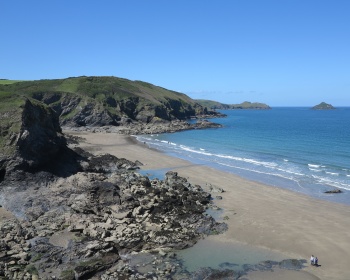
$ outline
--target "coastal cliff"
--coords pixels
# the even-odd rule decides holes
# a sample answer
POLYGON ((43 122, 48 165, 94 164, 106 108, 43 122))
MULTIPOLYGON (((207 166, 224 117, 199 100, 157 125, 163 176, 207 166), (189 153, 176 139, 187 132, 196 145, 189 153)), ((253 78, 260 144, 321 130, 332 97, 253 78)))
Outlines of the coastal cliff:
MULTIPOLYGON (((67 136, 62 134, 57 113, 47 105, 24 95, 1 93, 0 98, 0 215, 0 279, 60 279, 64 280, 87 279, 201 279, 210 277, 214 279, 238 279, 248 271, 270 270, 274 267, 285 267, 285 261, 279 262, 268 261, 254 265, 246 265, 243 271, 203 268, 193 272, 189 272, 174 251, 192 246, 200 239, 208 235, 221 233, 227 230, 227 223, 219 222, 205 212, 211 208, 216 209, 210 192, 224 192, 220 187, 209 188, 209 192, 203 190, 201 186, 192 184, 185 178, 178 176, 177 172, 168 171, 163 180, 149 178, 137 172, 142 163, 121 158, 108 154, 93 154, 80 148, 78 144, 84 140, 79 137, 67 136), (3 209, 10 211, 12 215, 3 216, 3 209)), ((289 269, 301 269, 303 261, 293 260, 287 263, 289 269)), ((116 129, 114 126, 92 128, 97 130, 116 129)), ((152 124, 156 128, 156 120, 152 124)), ((223 199, 219 195, 215 199, 223 199)))
POLYGON ((3 174, 11 170, 22 169, 34 170, 50 164, 66 147, 66 140, 62 133, 56 113, 51 109, 45 105, 22 96, 7 94, 0 94, 0 169, 3 174))
POLYGON ((266 104, 257 102, 250 102, 246 101, 239 104, 226 104, 215 101, 209 100, 198 99, 197 102, 204 107, 206 107, 213 110, 219 109, 224 110, 234 110, 238 109, 257 110, 267 110, 272 108, 266 104))
POLYGON ((141 127, 141 125, 164 122, 165 126, 171 126, 171 121, 185 121, 191 118, 195 119, 219 117, 225 116, 215 111, 208 110, 186 95, 181 93, 169 90, 147 83, 139 81, 132 81, 125 79, 114 77, 83 77, 49 80, 27 81, 4 84, 0 85, 0 93, 3 92, 27 96, 46 104, 58 114, 61 126, 72 127, 131 126, 135 125, 141 127))
POLYGON ((186 279, 189 275, 175 258, 171 250, 191 246, 204 235, 222 232, 227 228, 225 223, 217 223, 211 216, 205 215, 206 209, 213 207, 210 194, 203 191, 200 186, 190 184, 186 179, 178 176, 176 172, 168 172, 164 180, 152 179, 141 175, 136 171, 142 163, 134 162, 107 154, 95 156, 79 148, 73 148, 77 139, 69 138, 68 142, 62 133, 56 113, 46 105, 27 97, 10 94, 2 94, 0 105, 1 120, 0 127, 1 136, 0 155, 0 211, 3 207, 15 216, 8 219, 0 217, 0 279, 90 279, 94 277, 101 279, 127 279, 136 274, 145 277, 139 279, 170 277, 176 273, 183 274, 186 279), (150 265, 147 272, 133 270, 127 260, 131 258, 131 254, 135 254, 153 261, 156 255, 157 261, 157 269, 150 265))

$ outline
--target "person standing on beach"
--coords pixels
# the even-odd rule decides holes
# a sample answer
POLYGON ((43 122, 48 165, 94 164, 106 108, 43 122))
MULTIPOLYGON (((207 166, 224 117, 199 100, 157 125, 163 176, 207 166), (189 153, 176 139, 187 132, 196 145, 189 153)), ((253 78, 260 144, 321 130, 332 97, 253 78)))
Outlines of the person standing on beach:
POLYGON ((315 259, 314 255, 311 255, 310 261, 311 265, 314 265, 315 259))

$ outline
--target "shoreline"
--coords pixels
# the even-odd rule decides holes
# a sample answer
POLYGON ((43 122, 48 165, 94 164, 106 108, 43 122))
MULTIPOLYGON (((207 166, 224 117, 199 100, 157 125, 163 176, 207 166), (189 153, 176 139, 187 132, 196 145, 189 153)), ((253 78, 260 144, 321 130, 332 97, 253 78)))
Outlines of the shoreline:
MULTIPOLYGON (((155 139, 150 139, 144 135, 136 135, 135 138, 141 143, 145 141, 150 149, 155 149, 163 153, 183 160, 205 165, 219 171, 230 173, 241 178, 259 183, 272 187, 276 187, 291 191, 295 193, 303 194, 309 197, 329 201, 329 202, 342 204, 350 206, 350 190, 341 186, 333 186, 327 183, 308 183, 302 182, 300 178, 286 177, 278 173, 257 169, 251 167, 236 165, 234 163, 224 162, 220 160, 216 161, 216 156, 221 157, 220 154, 225 155, 222 157, 233 157, 233 155, 222 153, 216 154, 211 151, 202 149, 205 156, 207 152, 209 156, 200 157, 201 155, 197 157, 197 153, 201 154, 201 151, 195 151, 195 154, 192 154, 193 150, 188 153, 184 152, 186 149, 182 147, 183 144, 171 143, 173 141, 171 135, 155 139), (166 141, 170 141, 171 145, 169 147, 163 145, 166 141), (158 147, 157 141, 164 142, 158 147), (174 149, 172 145, 179 146, 174 149)), ((192 149, 190 144, 184 144, 186 147, 192 149)), ((298 174, 309 177, 311 174, 298 174)), ((285 161, 290 161, 286 159, 285 161)))
MULTIPOLYGON (((149 170, 164 169, 176 171, 180 176, 188 178, 191 183, 200 185, 207 191, 206 185, 209 184, 223 188, 226 192, 219 194, 224 198, 220 200, 215 200, 215 204, 224 210, 224 216, 228 217, 227 223, 229 227, 228 231, 223 234, 210 238, 216 238, 222 242, 229 242, 233 241, 277 251, 294 258, 309 260, 311 253, 319 257, 321 266, 316 268, 309 265, 300 272, 309 276, 295 275, 300 271, 289 272, 299 279, 318 279, 308 277, 313 274, 320 279, 348 279, 350 275, 350 269, 346 261, 350 258, 350 234, 346 232, 350 226, 350 207, 342 204, 321 200, 280 188, 266 185, 245 179, 233 174, 220 171, 204 165, 193 164, 187 161, 170 156, 157 150, 151 149, 131 136, 113 134, 65 131, 68 134, 82 137, 87 140, 79 144, 89 151, 96 154, 109 153, 118 157, 123 157, 133 161, 137 160, 143 163, 140 170, 149 170)), ((273 279, 274 276, 258 276, 266 278, 256 278, 252 273, 251 279, 273 279)), ((293 279, 293 275, 288 278, 282 279, 293 279)))

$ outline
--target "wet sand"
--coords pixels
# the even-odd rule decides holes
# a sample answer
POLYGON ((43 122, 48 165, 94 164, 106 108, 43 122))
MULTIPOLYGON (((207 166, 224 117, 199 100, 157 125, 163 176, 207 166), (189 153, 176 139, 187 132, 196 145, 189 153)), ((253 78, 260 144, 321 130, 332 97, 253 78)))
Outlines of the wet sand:
POLYGON ((1 207, 0 208, 0 223, 7 220, 14 219, 15 219, 15 217, 12 213, 1 207))
POLYGON ((284 254, 292 258, 309 260, 311 253, 319 258, 319 267, 308 266, 302 271, 290 271, 280 270, 273 272, 254 272, 245 277, 249 279, 314 279, 341 280, 350 279, 350 206, 319 200, 283 189, 262 184, 244 179, 232 174, 224 172, 202 165, 193 164, 187 161, 172 157, 149 148, 144 143, 139 143, 132 137, 115 134, 106 134, 79 132, 68 132, 86 139, 80 146, 95 154, 109 153, 116 156, 134 161, 138 160, 143 163, 142 170, 169 169, 178 172, 180 176, 186 177, 191 183, 200 185, 206 190, 206 183, 223 188, 225 192, 217 195, 223 196, 223 200, 215 200, 216 205, 224 209, 223 216, 227 216, 228 231, 221 235, 215 237, 220 242, 239 242, 262 248, 267 248, 284 254))

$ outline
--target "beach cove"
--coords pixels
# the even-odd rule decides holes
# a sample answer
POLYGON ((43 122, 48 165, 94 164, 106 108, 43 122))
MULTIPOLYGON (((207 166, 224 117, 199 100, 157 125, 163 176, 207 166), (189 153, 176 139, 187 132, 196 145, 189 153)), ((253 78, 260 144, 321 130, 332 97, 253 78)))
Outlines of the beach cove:
POLYGON ((350 234, 348 230, 350 226, 350 207, 346 205, 324 201, 276 187, 269 186, 242 178, 235 175, 217 170, 204 165, 200 165, 166 155, 136 141, 133 137, 109 133, 73 132, 64 132, 86 139, 80 143, 81 147, 95 154, 109 153, 120 158, 126 158, 133 161, 138 160, 143 163, 142 170, 171 170, 188 179, 190 183, 200 185, 205 189, 209 184, 223 188, 226 192, 219 194, 224 198, 220 200, 215 200, 215 204, 224 210, 222 215, 227 217, 228 230, 223 234, 209 237, 217 242, 222 242, 223 246, 232 242, 237 242, 258 248, 266 249, 283 254, 292 258, 309 260, 311 253, 319 258, 320 267, 313 267, 306 263, 306 268, 301 271, 252 272, 245 279, 350 279, 350 269, 347 264, 350 257, 350 234))

